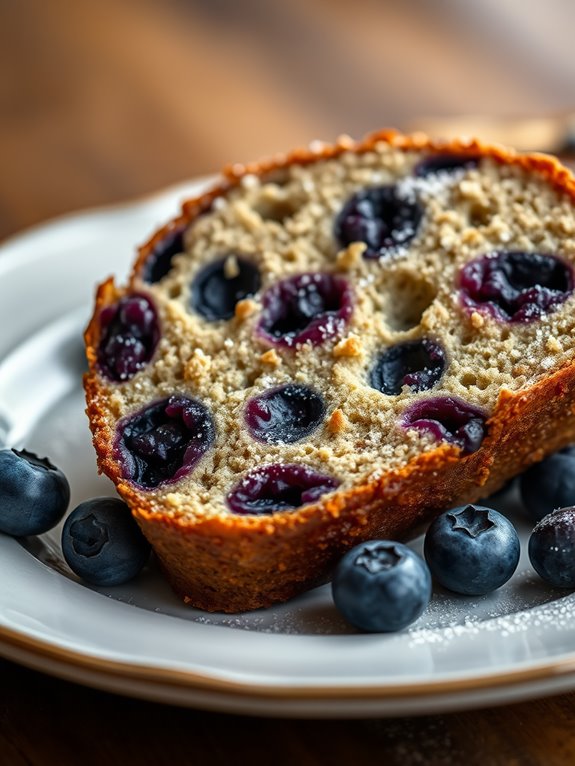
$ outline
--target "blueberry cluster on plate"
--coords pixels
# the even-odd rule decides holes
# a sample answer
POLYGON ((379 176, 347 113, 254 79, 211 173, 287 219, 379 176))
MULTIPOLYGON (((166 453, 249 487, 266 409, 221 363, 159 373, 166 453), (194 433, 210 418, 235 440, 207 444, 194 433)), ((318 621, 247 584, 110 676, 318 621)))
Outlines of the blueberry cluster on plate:
MULTIPOLYGON (((84 501, 68 515, 62 531, 62 552, 70 569, 88 583, 99 586, 119 585, 129 581, 141 571, 149 558, 150 546, 140 531, 127 506, 119 498, 103 497, 84 501)), ((70 487, 66 476, 46 458, 40 458, 28 450, 0 449, 0 532, 17 537, 42 534, 56 526, 66 513, 70 499, 70 487)))
MULTIPOLYGON (((407 627, 423 613, 431 597, 432 581, 455 593, 468 596, 484 595, 502 586, 511 578, 519 562, 520 541, 513 524, 496 510, 474 503, 444 512, 431 524, 425 536, 423 559, 405 545, 390 540, 375 540, 360 544, 347 553, 337 565, 332 582, 332 591, 335 605, 348 622, 361 630, 372 632, 391 632, 407 627)), ((533 568, 546 583, 555 588, 575 589, 575 448, 567 447, 527 470, 519 479, 520 492, 527 511, 537 523, 528 539, 528 555, 533 568)))
MULTIPOLYGON (((441 513, 427 530, 424 545, 425 560, 403 543, 389 540, 370 540, 347 552, 335 568, 331 587, 335 606, 349 623, 365 632, 394 632, 409 626, 424 612, 431 598, 433 581, 453 592, 467 596, 484 595, 504 585, 511 578, 519 562, 520 542, 513 524, 499 512, 483 505, 470 504, 441 513)), ((65 519, 61 540, 63 555, 71 570, 86 582, 98 586, 115 586, 129 581, 139 574, 149 558, 150 548, 124 502, 111 496, 82 501, 65 519)), ((526 510, 537 522, 529 539, 528 550, 532 566, 544 581, 556 588, 575 588, 575 448, 569 446, 527 470, 518 481, 526 510)), ((48 460, 25 450, 5 449, 0 450, 0 532, 18 537, 42 534, 57 525, 66 513, 70 499, 70 486, 64 474, 48 460)), ((230 501, 237 513, 261 512, 266 503, 289 508, 313 501, 318 494, 332 489, 331 479, 301 466, 260 467, 243 479, 230 501)), ((274 438, 276 414, 282 411, 283 396, 298 399, 300 393, 295 389, 275 391, 261 405, 272 413, 261 438, 274 438)), ((320 404, 304 397, 300 407, 303 425, 320 404)), ((187 403, 173 403, 185 412, 187 403)), ((258 424, 258 410, 251 414, 258 424)))

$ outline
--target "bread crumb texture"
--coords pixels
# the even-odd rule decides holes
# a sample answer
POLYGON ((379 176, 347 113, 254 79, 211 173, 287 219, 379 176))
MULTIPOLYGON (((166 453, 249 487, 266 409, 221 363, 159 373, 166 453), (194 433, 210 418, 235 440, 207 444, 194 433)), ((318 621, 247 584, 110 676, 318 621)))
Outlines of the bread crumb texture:
POLYGON ((175 392, 191 396, 206 405, 215 420, 216 440, 189 476, 148 493, 176 515, 229 515, 225 496, 246 472, 269 462, 303 463, 339 479, 341 488, 353 487, 407 463, 413 456, 438 446, 431 438, 397 424, 406 408, 420 399, 453 394, 491 414, 503 389, 516 392, 572 360, 575 346, 573 296, 533 323, 500 322, 487 312, 465 310, 459 292, 459 275, 466 262, 500 250, 548 253, 575 263, 575 212, 572 198, 535 172, 485 156, 475 166, 418 178, 412 171, 426 152, 405 151, 383 141, 360 153, 347 151, 335 158, 290 165, 267 175, 248 175, 191 222, 185 233, 185 252, 174 258, 169 272, 156 284, 146 284, 136 273, 130 288, 150 296, 160 316, 161 338, 149 366, 124 383, 98 382, 110 427, 119 419, 175 392), (351 282, 354 312, 342 332, 317 346, 273 347, 257 330, 266 290, 282 279, 308 272, 332 273, 351 282), (365 259, 361 241, 341 248, 334 233, 335 219, 352 195, 365 188, 395 183, 402 199, 418 199, 424 214, 415 238, 388 257, 365 259), (245 427, 245 408, 249 399, 288 382, 307 385, 323 396, 326 412, 323 424, 296 443, 264 443, 253 438, 245 427), (370 386, 370 372, 383 351, 393 345, 423 338, 433 340, 443 347, 448 362, 442 378, 431 390, 415 392, 405 385, 397 395, 387 395, 370 386), (237 304, 234 315, 228 320, 208 321, 191 307, 191 287, 202 268, 223 258, 225 278, 236 278, 242 258, 258 268, 262 284, 255 294, 237 304))

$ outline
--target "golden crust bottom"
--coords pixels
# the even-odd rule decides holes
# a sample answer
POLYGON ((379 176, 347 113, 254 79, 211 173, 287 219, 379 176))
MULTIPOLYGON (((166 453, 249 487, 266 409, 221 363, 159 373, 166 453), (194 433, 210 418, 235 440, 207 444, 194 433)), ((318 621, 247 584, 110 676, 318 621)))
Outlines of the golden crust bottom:
POLYGON ((235 612, 264 607, 287 600, 329 578, 330 571, 346 550, 362 541, 375 538, 402 539, 446 508, 477 500, 490 494, 531 463, 575 440, 575 370, 570 366, 521 394, 502 393, 497 411, 489 423, 489 436, 478 453, 459 459, 457 449, 444 445, 412 461, 402 470, 391 472, 378 481, 335 496, 325 504, 307 507, 298 512, 274 517, 257 517, 255 523, 245 524, 241 518, 229 516, 192 523, 161 514, 141 502, 141 495, 126 484, 118 484, 119 493, 130 506, 142 530, 151 543, 174 590, 194 607, 209 611, 235 612))
MULTIPOLYGON (((376 481, 334 494, 327 500, 289 513, 244 517, 231 514, 197 519, 172 514, 147 495, 123 480, 113 453, 114 431, 105 413, 96 366, 96 350, 99 339, 98 312, 120 295, 110 281, 100 286, 95 314, 87 329, 86 338, 90 370, 85 379, 89 417, 100 468, 111 478, 149 540, 174 589, 191 605, 209 611, 235 612, 262 607, 286 600, 327 579, 334 564, 352 545, 371 538, 401 539, 445 508, 486 497, 531 463, 575 440, 575 364, 568 365, 531 387, 516 393, 502 391, 488 426, 488 435, 478 452, 462 458, 458 449, 444 444, 411 460, 405 467, 385 473, 376 481)), ((173 227, 189 223, 248 174, 265 174, 291 163, 309 163, 350 151, 367 151, 378 141, 387 141, 401 149, 425 149, 487 155, 502 163, 513 163, 544 175, 550 183, 575 197, 575 183, 568 172, 552 159, 540 155, 520 156, 498 147, 487 147, 478 142, 435 143, 421 135, 407 137, 389 132, 376 134, 356 146, 346 142, 314 152, 298 152, 271 162, 228 169, 220 186, 183 206, 183 215, 159 231, 141 250, 133 272, 138 274, 156 243, 173 227)))

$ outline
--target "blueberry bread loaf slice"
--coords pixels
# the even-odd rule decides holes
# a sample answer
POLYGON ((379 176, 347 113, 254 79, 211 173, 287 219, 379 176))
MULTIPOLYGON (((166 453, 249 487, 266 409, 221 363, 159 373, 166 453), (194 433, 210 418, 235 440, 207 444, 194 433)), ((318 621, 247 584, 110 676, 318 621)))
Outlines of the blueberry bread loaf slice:
POLYGON ((372 537, 402 538, 446 508, 486 496, 527 465, 575 439, 575 181, 555 160, 539 155, 523 155, 475 141, 432 142, 425 137, 383 132, 355 144, 348 139, 251 166, 232 166, 212 190, 184 204, 181 214, 141 247, 126 288, 106 280, 98 290, 95 312, 86 332, 89 371, 85 380, 89 417, 100 468, 112 479, 150 541, 175 590, 197 608, 234 612, 283 601, 327 578, 334 563, 352 545, 372 537))

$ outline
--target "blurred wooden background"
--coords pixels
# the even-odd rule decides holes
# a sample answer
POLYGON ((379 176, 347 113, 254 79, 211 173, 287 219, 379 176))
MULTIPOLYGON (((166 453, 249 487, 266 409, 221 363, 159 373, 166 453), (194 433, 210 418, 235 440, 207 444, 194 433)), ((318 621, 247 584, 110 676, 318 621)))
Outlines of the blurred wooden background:
POLYGON ((465 2, 449 0, 239 0, 0 0, 0 238, 53 215, 150 193, 166 185, 198 175, 216 172, 226 162, 255 158, 318 138, 332 139, 343 132, 356 136, 380 127, 426 127, 427 117, 460 115, 523 116, 568 110, 575 76, 571 37, 575 19, 575 4, 567 0, 548 0, 545 4, 523 0, 465 2))
MULTIPOLYGON (((553 148, 548 128, 516 132, 523 124, 500 125, 498 119, 567 115, 573 106, 575 4, 570 0, 476 0, 288 0, 0 0, 0 239, 55 215, 132 198, 198 175, 214 173, 226 162, 252 159, 320 138, 332 139, 344 131, 356 136, 379 127, 468 129, 508 140, 517 135, 525 148, 553 148)), ((479 712, 390 721, 266 721, 183 710, 119 698, 56 681, 0 660, 0 766, 131 764, 304 764, 475 764, 529 766, 575 763, 575 694, 479 712)))

